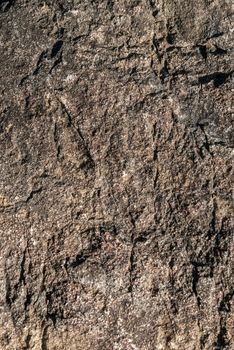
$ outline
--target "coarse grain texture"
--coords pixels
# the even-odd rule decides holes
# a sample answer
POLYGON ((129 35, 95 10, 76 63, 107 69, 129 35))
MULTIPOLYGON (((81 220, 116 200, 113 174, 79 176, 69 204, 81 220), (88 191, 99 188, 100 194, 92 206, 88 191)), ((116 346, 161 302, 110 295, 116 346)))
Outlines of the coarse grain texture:
POLYGON ((8 0, 0 0, 0 304, 0 350, 217 350, 234 348, 233 296, 233 166, 233 53, 234 33, 233 2, 225 0, 8 0))

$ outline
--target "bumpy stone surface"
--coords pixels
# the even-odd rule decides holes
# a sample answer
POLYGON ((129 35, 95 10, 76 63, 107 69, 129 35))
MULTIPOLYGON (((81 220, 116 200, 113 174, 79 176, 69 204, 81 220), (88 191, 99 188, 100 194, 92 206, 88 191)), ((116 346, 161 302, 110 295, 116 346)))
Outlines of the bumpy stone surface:
POLYGON ((167 350, 234 349, 233 305, 233 237, 232 174, 233 128, 232 124, 233 92, 233 3, 225 0, 16 0, 0 0, 0 166, 0 350, 167 350))

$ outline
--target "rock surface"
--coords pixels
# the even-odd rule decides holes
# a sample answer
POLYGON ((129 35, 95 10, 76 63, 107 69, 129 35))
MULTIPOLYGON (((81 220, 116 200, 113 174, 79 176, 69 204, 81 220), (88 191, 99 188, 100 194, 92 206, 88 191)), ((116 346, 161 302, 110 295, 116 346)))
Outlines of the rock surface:
POLYGON ((233 306, 233 205, 232 198, 233 114, 233 7, 231 1, 199 0, 29 0, 0 0, 0 235, 0 350, 165 350, 234 349, 233 306))

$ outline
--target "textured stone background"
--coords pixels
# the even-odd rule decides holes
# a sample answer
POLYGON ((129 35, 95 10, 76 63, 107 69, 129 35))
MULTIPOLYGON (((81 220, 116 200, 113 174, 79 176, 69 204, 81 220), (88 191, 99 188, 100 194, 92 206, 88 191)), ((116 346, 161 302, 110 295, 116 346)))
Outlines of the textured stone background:
POLYGON ((233 3, 225 0, 37 0, 0 0, 0 7, 0 313, 0 350, 165 350, 234 349, 233 297, 233 204, 232 200, 233 104, 233 3))

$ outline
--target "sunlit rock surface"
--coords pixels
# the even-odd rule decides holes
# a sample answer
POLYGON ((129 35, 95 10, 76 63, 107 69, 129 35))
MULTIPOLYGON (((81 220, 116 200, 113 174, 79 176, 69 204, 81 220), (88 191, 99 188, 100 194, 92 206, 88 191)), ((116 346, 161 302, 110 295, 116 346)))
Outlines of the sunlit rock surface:
POLYGON ((231 1, 193 0, 107 0, 57 1, 13 0, 0 2, 0 253, 0 349, 7 350, 205 350, 233 349, 234 330, 233 321, 233 204, 232 200, 233 110, 233 5, 231 1))

